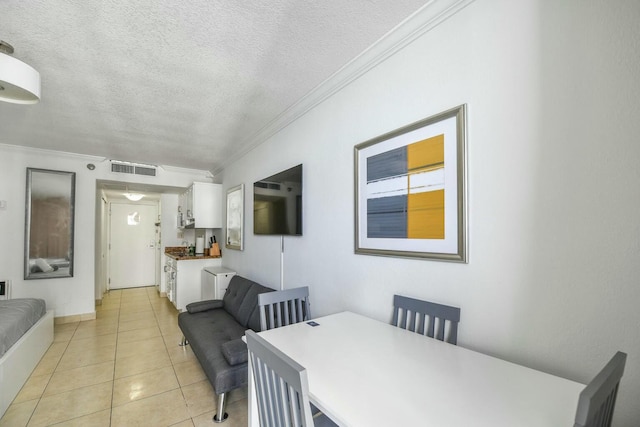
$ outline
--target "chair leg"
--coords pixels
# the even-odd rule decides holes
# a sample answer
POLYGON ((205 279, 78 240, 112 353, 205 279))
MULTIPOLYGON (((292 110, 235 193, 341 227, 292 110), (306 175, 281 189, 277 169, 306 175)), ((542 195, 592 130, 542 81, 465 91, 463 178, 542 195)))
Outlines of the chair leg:
POLYGON ((189 343, 187 339, 183 335, 181 342, 180 341, 179 346, 184 346, 189 345, 189 343))
POLYGON ((213 421, 216 423, 221 423, 227 420, 228 416, 229 415, 225 412, 226 398, 226 393, 220 393, 222 394, 218 394, 217 411, 217 412, 213 417, 213 421), (222 414, 221 416, 219 415, 222 414))

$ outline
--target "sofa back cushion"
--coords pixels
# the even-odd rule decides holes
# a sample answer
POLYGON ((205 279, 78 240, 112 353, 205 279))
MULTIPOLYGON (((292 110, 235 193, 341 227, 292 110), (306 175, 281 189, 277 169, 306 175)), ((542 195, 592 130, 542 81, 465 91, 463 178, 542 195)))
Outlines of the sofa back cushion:
POLYGON ((256 305, 249 318, 248 325, 247 323, 247 328, 251 329, 256 332, 261 332, 260 311, 258 306, 256 305))
POLYGON ((242 319, 246 319, 242 325, 259 332, 260 330, 260 324, 258 304, 258 295, 262 293, 275 291, 272 289, 255 283, 249 290, 245 296, 244 300, 240 309, 242 319))
POLYGON ((226 292, 223 298, 224 304, 224 310, 234 317, 238 323, 244 324, 238 320, 238 312, 248 290, 254 282, 235 274, 230 281, 226 292))
POLYGON ((238 275, 234 275, 229 283, 228 289, 223 298, 224 302, 224 308, 242 327, 247 327, 250 317, 257 305, 257 295, 264 292, 270 292, 275 290, 261 285, 238 275))

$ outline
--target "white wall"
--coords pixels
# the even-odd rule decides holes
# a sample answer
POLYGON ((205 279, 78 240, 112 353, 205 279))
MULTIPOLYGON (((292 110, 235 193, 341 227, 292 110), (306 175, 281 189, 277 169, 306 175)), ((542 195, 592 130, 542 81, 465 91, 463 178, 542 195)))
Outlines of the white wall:
POLYGON ((618 349, 630 354, 622 383, 615 418, 615 426, 635 426, 640 417, 640 339, 636 328, 640 323, 640 261, 640 166, 640 119, 639 3, 635 1, 598 1, 478 0, 375 67, 223 171, 225 189, 245 182, 245 251, 225 250, 223 263, 243 275, 276 288, 279 283, 279 238, 252 234, 252 182, 302 162, 304 166, 304 237, 285 237, 285 287, 311 286, 314 316, 348 309, 389 322, 394 292, 462 307, 459 344, 531 367, 587 383, 618 349), (353 148, 355 144, 463 103, 468 105, 469 264, 465 264, 354 255, 353 148))
POLYGON ((108 289, 107 279, 108 229, 109 225, 108 216, 108 206, 107 197, 104 190, 98 190, 95 200, 96 217, 95 242, 95 256, 94 260, 95 267, 94 271, 95 289, 95 299, 101 303, 103 295, 108 289))
POLYGON ((89 315, 95 312, 96 287, 100 290, 100 284, 96 282, 95 271, 95 254, 98 244, 95 237, 101 232, 95 226, 100 223, 101 212, 96 207, 96 180, 122 181, 187 188, 194 181, 206 181, 205 173, 176 171, 159 168, 155 177, 115 174, 110 172, 109 162, 99 158, 67 154, 41 150, 25 149, 1 143, 10 142, 2 140, 0 135, 0 200, 7 200, 7 208, 0 211, 0 280, 9 279, 12 283, 12 298, 33 297, 45 299, 48 307, 54 309, 56 317, 78 315, 89 315), (74 277, 70 278, 31 280, 23 280, 26 169, 28 167, 76 172, 74 271, 74 277), (94 163, 96 168, 93 172, 86 168, 87 163, 94 163))

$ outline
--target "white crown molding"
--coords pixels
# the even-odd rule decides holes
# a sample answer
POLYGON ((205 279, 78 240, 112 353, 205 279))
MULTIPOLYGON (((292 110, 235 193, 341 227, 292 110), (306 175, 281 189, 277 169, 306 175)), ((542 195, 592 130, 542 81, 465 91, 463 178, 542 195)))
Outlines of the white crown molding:
POLYGON ((99 164, 113 160, 117 162, 122 162, 140 166, 157 167, 169 172, 195 176, 201 176, 206 179, 213 179, 213 174, 208 170, 203 170, 163 165, 155 165, 111 159, 100 156, 96 156, 67 152, 31 147, 6 144, 0 143, 0 151, 26 153, 32 155, 50 157, 64 158, 90 162, 99 164))
POLYGON ((212 172, 217 175, 226 166, 236 161, 321 103, 400 50, 410 44, 415 40, 445 21, 476 0, 431 0, 391 30, 376 42, 312 90, 241 144, 246 148, 227 159, 220 168, 212 172))
POLYGON ((158 165, 127 161, 123 160, 113 159, 108 159, 109 162, 112 162, 124 164, 161 169, 167 172, 175 173, 194 176, 201 176, 207 179, 213 179, 212 173, 208 170, 204 170, 188 168, 174 166, 168 165, 158 165))
POLYGON ((18 152, 25 152, 33 155, 44 156, 52 156, 61 158, 65 158, 98 163, 105 161, 106 157, 88 155, 68 152, 53 150, 31 147, 6 144, 0 143, 0 150, 18 152))
POLYGON ((208 170, 203 170, 186 168, 166 165, 159 165, 159 167, 166 171, 171 172, 180 173, 190 175, 200 175, 208 179, 213 179, 214 175, 208 170))

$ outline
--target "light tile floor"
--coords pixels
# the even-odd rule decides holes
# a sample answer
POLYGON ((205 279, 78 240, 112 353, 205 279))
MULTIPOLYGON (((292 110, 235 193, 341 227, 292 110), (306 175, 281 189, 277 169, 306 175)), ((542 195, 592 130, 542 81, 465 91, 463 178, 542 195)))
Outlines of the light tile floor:
POLYGON ((97 307, 96 320, 56 325, 54 341, 1 420, 0 427, 81 426, 103 427, 114 426, 170 426, 183 427, 216 426, 232 427, 247 426, 247 387, 229 392, 227 403, 228 420, 222 424, 215 424, 212 420, 216 407, 215 393, 189 346, 183 347, 177 346, 183 336, 177 324, 177 311, 166 298, 159 297, 154 287, 120 290, 112 290, 104 297, 102 305, 97 307))

